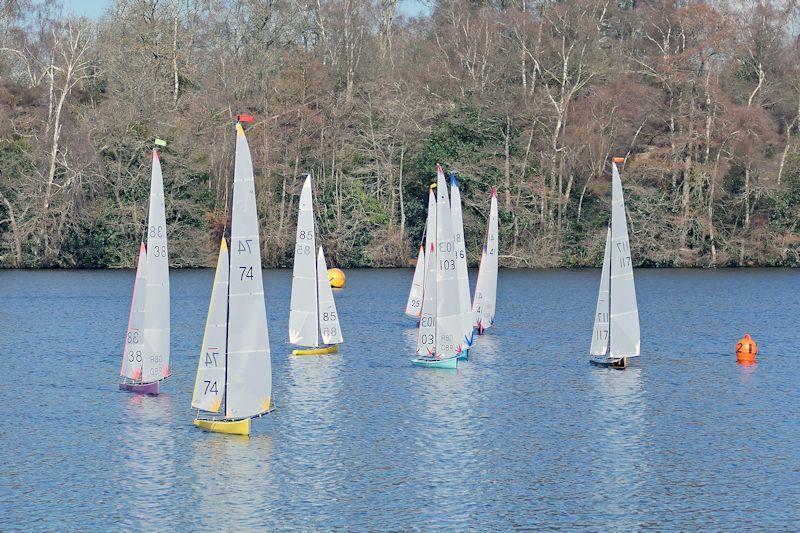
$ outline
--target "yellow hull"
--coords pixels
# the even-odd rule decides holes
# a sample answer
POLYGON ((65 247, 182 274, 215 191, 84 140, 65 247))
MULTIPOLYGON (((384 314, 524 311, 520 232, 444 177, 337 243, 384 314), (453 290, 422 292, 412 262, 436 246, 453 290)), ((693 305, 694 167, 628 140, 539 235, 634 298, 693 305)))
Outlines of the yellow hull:
POLYGON ((209 431, 226 434, 243 435, 249 436, 250 432, 250 418, 246 418, 246 419, 233 421, 194 419, 194 425, 202 429, 209 431))
POLYGON ((296 356, 313 355, 321 355, 334 353, 338 353, 338 345, 327 346, 318 348, 304 349, 297 349, 292 351, 292 355, 296 356))

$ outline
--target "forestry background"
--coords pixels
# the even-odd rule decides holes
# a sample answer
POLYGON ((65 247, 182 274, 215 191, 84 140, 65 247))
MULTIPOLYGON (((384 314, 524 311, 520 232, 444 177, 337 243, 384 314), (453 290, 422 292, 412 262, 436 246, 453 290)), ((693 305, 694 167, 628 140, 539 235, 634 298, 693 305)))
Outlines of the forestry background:
POLYGON ((0 267, 132 267, 145 223, 153 139, 159 136, 170 143, 162 151, 171 262, 174 266, 211 266, 228 217, 237 112, 256 116, 247 130, 254 161, 265 266, 288 266, 292 260, 297 205, 304 172, 312 172, 320 237, 332 266, 405 266, 415 254, 423 231, 428 188, 438 162, 459 173, 470 264, 477 263, 485 234, 490 186, 497 186, 500 212, 501 265, 511 267, 599 266, 610 212, 610 156, 628 156, 622 168, 634 258, 639 266, 798 265, 800 257, 800 8, 794 1, 431 0, 416 17, 402 15, 395 0, 118 0, 97 21, 68 17, 53 1, 0 0, 0 267))

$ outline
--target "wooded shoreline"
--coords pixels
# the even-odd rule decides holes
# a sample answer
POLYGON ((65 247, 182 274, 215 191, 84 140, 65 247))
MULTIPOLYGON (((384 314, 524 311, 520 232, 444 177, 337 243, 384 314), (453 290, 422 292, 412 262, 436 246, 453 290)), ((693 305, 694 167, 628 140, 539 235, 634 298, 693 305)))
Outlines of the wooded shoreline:
POLYGON ((256 119, 247 132, 253 154, 265 267, 285 267, 291 264, 298 199, 304 173, 314 174, 319 236, 331 263, 343 268, 405 266, 414 255, 423 230, 426 195, 438 162, 459 175, 468 258, 476 266, 484 237, 490 187, 498 187, 502 267, 583 267, 601 264, 610 193, 609 157, 626 156, 621 172, 629 215, 632 255, 637 267, 799 266, 800 260, 800 7, 795 0, 740 1, 436 0, 415 18, 400 14, 396 0, 322 0, 318 2, 262 2, 255 0, 115 0, 97 21, 64 16, 56 2, 20 0, 0 5, 0 267, 133 267, 146 212, 150 152, 155 136, 169 141, 162 153, 171 262, 176 267, 210 266, 227 221, 236 113, 250 113, 256 119))

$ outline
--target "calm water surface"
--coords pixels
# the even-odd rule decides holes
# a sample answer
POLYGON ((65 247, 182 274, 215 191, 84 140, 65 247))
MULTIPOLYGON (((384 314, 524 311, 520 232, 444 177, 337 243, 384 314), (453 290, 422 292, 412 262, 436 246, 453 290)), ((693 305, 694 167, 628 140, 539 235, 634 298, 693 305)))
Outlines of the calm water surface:
POLYGON ((213 275, 211 270, 172 271, 172 376, 159 397, 142 397, 117 391, 116 383, 133 279, 131 271, 0 271, 0 521, 0 529, 103 529, 238 530, 259 527, 284 530, 347 527, 358 530, 555 528, 599 530, 723 528, 787 530, 800 528, 800 334, 800 272, 786 270, 636 271, 642 331, 642 357, 625 372, 595 368, 587 360, 599 271, 500 271, 497 326, 475 343, 468 362, 451 372, 411 367, 416 330, 402 314, 412 270, 348 271, 348 287, 336 295, 346 342, 338 356, 290 359, 287 341, 290 271, 264 272, 272 351, 275 413, 254 422, 251 439, 206 433, 193 427, 190 400, 213 275), (754 335, 761 347, 757 367, 737 366, 732 347, 745 330, 754 335))

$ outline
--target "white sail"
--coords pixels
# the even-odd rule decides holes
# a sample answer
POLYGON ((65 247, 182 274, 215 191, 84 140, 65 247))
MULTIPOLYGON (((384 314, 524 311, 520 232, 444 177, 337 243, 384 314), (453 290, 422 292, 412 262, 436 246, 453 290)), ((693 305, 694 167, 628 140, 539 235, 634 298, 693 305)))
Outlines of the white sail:
POLYGON ((225 405, 227 418, 238 419, 249 417, 269 411, 271 403, 271 365, 267 321, 262 278, 259 227, 257 213, 252 161, 248 144, 241 123, 236 124, 237 133, 234 174, 231 231, 227 377, 225 405))
POLYGON ((328 270, 322 247, 320 245, 317 260, 319 307, 319 326, 323 344, 341 344, 343 339, 332 289, 328 277, 328 270))
POLYGON ((311 183, 311 175, 306 178, 303 186, 300 199, 298 220, 297 224, 289 323, 289 339, 292 344, 301 346, 312 347, 319 347, 318 308, 316 254, 314 223, 311 183))
POLYGON ((456 269, 459 292, 459 312, 462 325, 465 348, 471 347, 473 336, 473 319, 465 244, 461 201, 460 188, 454 172, 451 176, 451 197, 450 201, 456 260, 456 269))
POLYGON ((436 352, 436 326, 435 322, 437 310, 436 301, 437 292, 436 273, 436 263, 437 259, 436 246, 436 198, 432 188, 429 192, 428 209, 428 214, 425 243, 426 249, 424 265, 425 273, 423 280, 424 287, 417 342, 416 355, 424 357, 433 357, 436 352))
POLYGON ((407 302, 405 313, 408 316, 418 318, 420 315, 422 304, 424 278, 425 276, 425 258, 424 245, 420 245, 417 261, 414 272, 412 283, 407 302))
POLYGON ((170 373, 169 359, 170 355, 170 306, 169 273, 164 193, 162 174, 158 152, 154 148, 153 153, 147 235, 147 258, 145 272, 144 340, 142 371, 142 382, 147 383, 157 381, 168 377, 170 373))
POLYGON ((442 170, 439 165, 437 174, 436 229, 436 298, 437 302, 436 325, 436 350, 437 358, 446 359, 457 356, 465 348, 464 335, 459 302, 459 290, 456 266, 456 254, 447 184, 442 170))
POLYGON ((602 269, 600 286, 598 296, 594 324, 593 333, 590 350, 590 355, 601 356, 606 354, 608 349, 609 333, 609 276, 611 252, 611 228, 609 227, 607 233, 602 269))
POLYGON ((224 237, 221 243, 201 350, 198 365, 192 400, 192 407, 215 413, 220 411, 224 395, 226 355, 229 272, 229 253, 224 237))
POLYGON ((143 351, 144 344, 143 339, 144 312, 146 248, 142 241, 138 259, 128 325, 126 332, 123 354, 122 366, 120 375, 133 380, 140 380, 142 371, 143 351))
POLYGON ((627 227, 622 185, 616 164, 612 162, 612 210, 611 233, 610 284, 610 355, 615 358, 639 356, 640 351, 640 333, 638 311, 627 227))
POLYGON ((486 329, 492 326, 494 322, 497 286, 498 266, 498 212, 496 190, 493 186, 491 195, 490 214, 487 226, 487 237, 482 254, 476 286, 473 304, 475 326, 479 329, 486 329))

